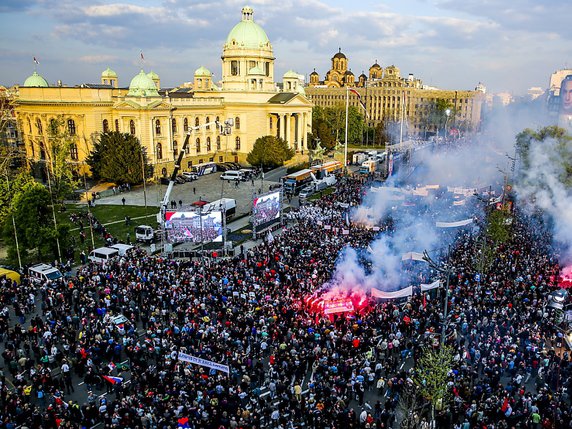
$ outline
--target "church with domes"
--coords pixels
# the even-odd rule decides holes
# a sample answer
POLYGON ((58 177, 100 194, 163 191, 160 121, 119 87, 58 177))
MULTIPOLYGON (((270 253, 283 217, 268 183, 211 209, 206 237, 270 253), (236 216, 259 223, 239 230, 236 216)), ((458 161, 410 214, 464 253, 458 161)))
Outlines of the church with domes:
POLYGON ((312 125, 312 104, 305 95, 303 76, 291 70, 285 73, 279 83, 275 79, 273 47, 264 29, 255 22, 253 8, 246 6, 241 9, 240 21, 229 31, 222 48, 222 80, 214 82, 210 71, 203 66, 198 67, 188 81, 176 87, 163 88, 157 72, 141 70, 130 79, 125 80, 109 67, 102 72, 97 83, 66 85, 59 80, 53 85, 35 71, 17 89, 16 118, 25 145, 28 158, 40 162, 44 160, 50 144, 46 131, 52 119, 63 117, 67 132, 74 141, 70 153, 70 162, 76 164, 78 173, 86 167, 84 161, 100 134, 111 131, 129 133, 137 137, 146 150, 156 178, 171 174, 187 133, 192 132, 183 158, 182 171, 188 170, 194 165, 206 162, 237 162, 244 163, 257 138, 267 135, 282 137, 297 152, 307 151, 307 137, 312 125), (232 135, 221 135, 215 127, 206 124, 233 118, 232 135))

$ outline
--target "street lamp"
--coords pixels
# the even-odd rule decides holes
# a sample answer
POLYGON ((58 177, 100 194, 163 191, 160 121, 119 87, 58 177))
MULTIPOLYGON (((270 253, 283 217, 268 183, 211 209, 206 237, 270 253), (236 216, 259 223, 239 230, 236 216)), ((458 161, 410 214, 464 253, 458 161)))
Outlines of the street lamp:
POLYGON ((439 264, 432 259, 431 258, 426 250, 423 253, 423 260, 427 262, 431 268, 435 270, 441 274, 446 276, 446 282, 444 298, 444 313, 442 325, 441 342, 441 347, 443 347, 445 340, 447 323, 448 305, 448 301, 449 285, 450 277, 454 268, 448 263, 443 263, 439 264))
POLYGON ((450 117, 451 111, 451 109, 446 109, 445 112, 446 116, 445 129, 445 139, 447 136, 447 130, 448 122, 450 117))

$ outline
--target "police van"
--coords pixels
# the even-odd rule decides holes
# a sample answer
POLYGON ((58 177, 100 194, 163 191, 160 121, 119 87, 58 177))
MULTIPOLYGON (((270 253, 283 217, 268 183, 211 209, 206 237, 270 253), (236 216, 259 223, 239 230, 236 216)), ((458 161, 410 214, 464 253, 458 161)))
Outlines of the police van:
POLYGON ((28 273, 32 281, 36 283, 45 282, 49 280, 52 281, 56 281, 64 276, 62 274, 58 269, 47 264, 40 263, 32 266, 29 268, 28 273))

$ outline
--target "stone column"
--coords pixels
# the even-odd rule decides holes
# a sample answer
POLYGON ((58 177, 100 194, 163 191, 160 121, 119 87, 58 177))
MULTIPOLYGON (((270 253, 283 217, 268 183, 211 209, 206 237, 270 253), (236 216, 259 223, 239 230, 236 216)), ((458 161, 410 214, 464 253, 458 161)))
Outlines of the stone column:
POLYGON ((286 114, 284 115, 285 125, 285 139, 288 143, 288 147, 292 147, 291 135, 290 124, 291 118, 290 114, 286 114))

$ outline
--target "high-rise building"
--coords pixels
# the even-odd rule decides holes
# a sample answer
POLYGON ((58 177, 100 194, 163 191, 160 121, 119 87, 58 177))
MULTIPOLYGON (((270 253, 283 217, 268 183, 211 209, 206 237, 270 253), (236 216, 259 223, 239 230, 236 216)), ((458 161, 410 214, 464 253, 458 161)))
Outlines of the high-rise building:
POLYGON ((28 158, 38 161, 45 159, 50 143, 46 132, 52 120, 58 117, 62 118, 69 134, 75 139, 70 156, 80 170, 86 157, 101 134, 108 131, 118 131, 131 134, 137 137, 146 151, 157 176, 170 174, 188 131, 193 127, 204 125, 197 131, 193 131, 181 166, 184 170, 200 162, 244 162, 256 139, 265 135, 274 135, 284 138, 297 152, 307 148, 306 134, 311 131, 312 105, 299 82, 299 75, 291 71, 284 74, 280 91, 274 77, 274 55, 272 45, 264 29, 254 22, 252 8, 243 7, 241 20, 229 32, 222 49, 222 80, 219 87, 212 79, 212 73, 203 66, 195 71, 192 81, 173 88, 162 88, 159 76, 153 71, 147 73, 142 70, 132 78, 128 87, 120 85, 120 77, 109 68, 102 72, 99 83, 67 86, 60 83, 51 85, 35 71, 18 89, 16 115, 26 146, 28 158), (205 127, 206 123, 234 119, 231 136, 221 136, 215 126, 205 127))
MULTIPOLYGON (((309 85, 305 92, 314 104, 321 107, 332 107, 345 104, 347 88, 351 87, 359 93, 367 112, 366 121, 371 127, 381 123, 399 122, 403 118, 407 125, 407 134, 423 136, 429 133, 436 133, 441 125, 432 118, 437 100, 445 100, 453 113, 448 125, 451 129, 456 128, 463 132, 477 129, 481 120, 481 106, 484 99, 484 92, 480 87, 473 90, 444 90, 427 86, 412 74, 402 78, 399 68, 394 65, 390 65, 384 68, 377 61, 370 67, 368 77, 363 73, 356 79, 349 66, 349 58, 340 50, 332 57, 331 67, 322 81, 315 70, 310 74, 309 85)), ((353 92, 349 92, 349 105, 359 107, 359 99, 353 92)))

